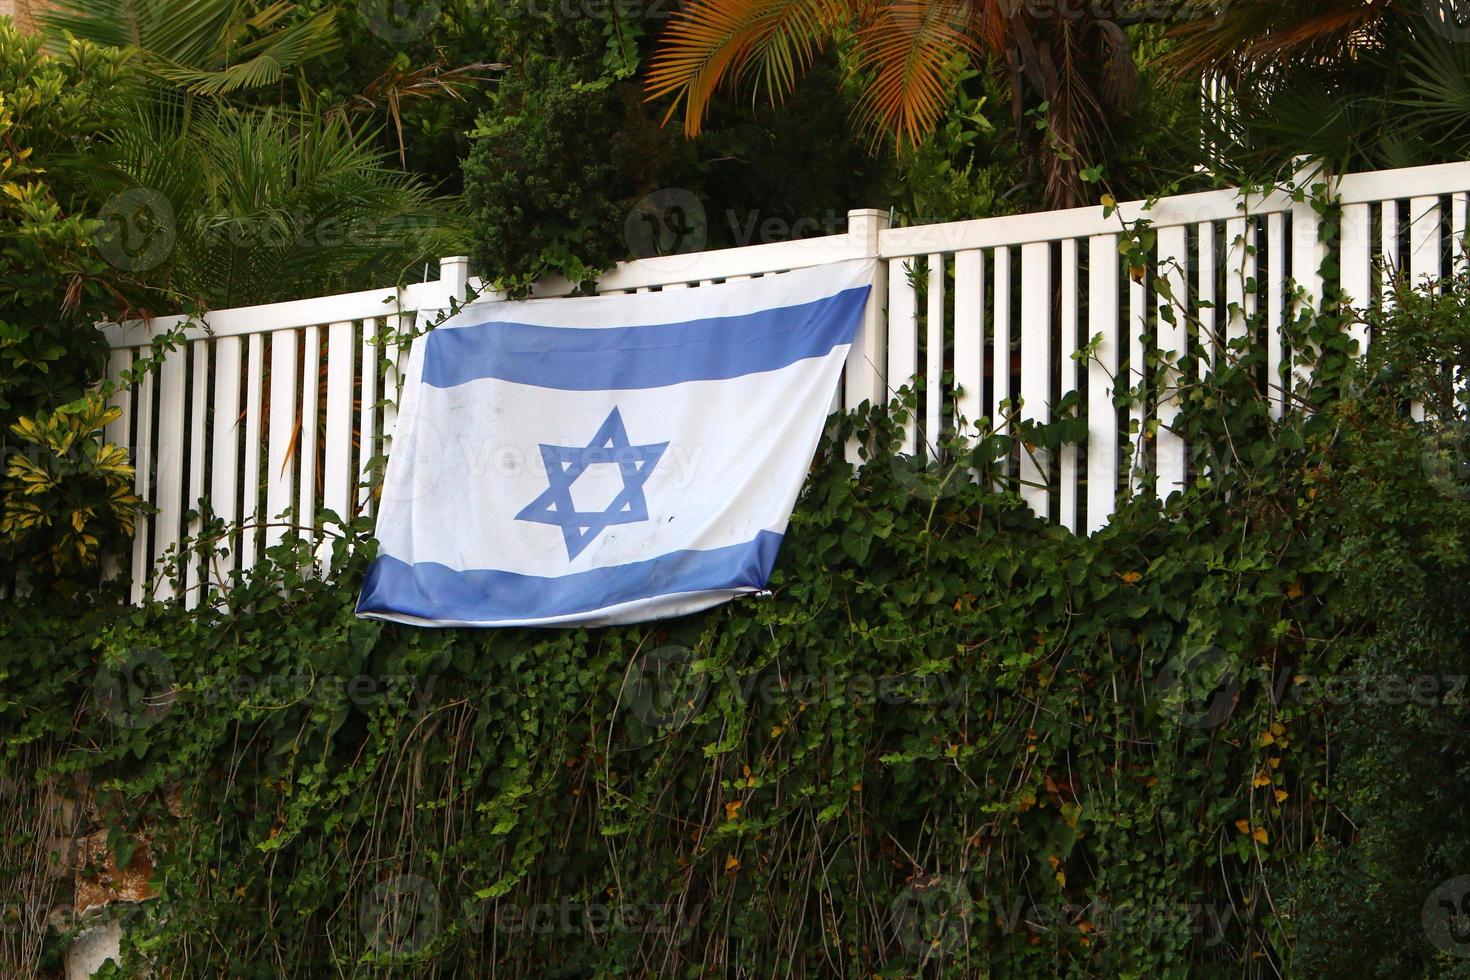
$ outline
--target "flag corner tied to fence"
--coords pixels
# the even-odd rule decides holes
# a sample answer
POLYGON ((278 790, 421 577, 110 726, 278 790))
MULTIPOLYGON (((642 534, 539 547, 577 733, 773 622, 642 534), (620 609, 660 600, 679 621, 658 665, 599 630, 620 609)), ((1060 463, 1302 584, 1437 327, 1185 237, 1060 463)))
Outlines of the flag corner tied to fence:
POLYGON ((684 615, 764 588, 822 431, 836 385, 871 291, 877 262, 863 259, 688 290, 475 304, 414 342, 378 516, 379 555, 370 567, 358 606, 360 616, 428 626, 566 626, 629 623, 684 615))

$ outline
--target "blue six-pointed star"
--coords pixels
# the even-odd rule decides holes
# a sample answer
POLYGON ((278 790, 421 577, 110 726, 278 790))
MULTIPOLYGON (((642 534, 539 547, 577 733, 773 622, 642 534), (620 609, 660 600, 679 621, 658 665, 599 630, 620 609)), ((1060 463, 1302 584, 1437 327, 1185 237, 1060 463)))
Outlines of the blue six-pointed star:
POLYGON ((539 444, 549 482, 548 488, 516 515, 516 520, 559 526, 563 534, 569 561, 575 559, 606 527, 648 521, 648 512, 643 488, 669 443, 631 446, 619 410, 615 407, 586 447, 574 447, 539 444), (577 511, 571 496, 571 487, 588 467, 597 464, 614 464, 618 466, 624 487, 604 511, 577 511))

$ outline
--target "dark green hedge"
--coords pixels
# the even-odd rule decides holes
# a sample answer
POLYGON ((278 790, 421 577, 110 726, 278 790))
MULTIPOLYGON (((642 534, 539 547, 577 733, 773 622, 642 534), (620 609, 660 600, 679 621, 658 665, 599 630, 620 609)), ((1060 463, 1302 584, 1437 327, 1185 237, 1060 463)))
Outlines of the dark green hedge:
MULTIPOLYGON (((1012 445, 997 437, 926 471, 887 460, 893 429, 882 419, 842 421, 818 462, 783 549, 771 594, 670 623, 587 631, 432 631, 356 621, 352 608, 369 548, 339 548, 336 586, 302 576, 290 545, 219 611, 12 602, 0 617, 0 759, 14 800, 49 773, 86 776, 124 861, 146 839, 160 897, 128 911, 129 977, 147 961, 169 976, 1107 976, 1442 975, 1469 961, 1455 876, 1470 872, 1464 746, 1470 495, 1461 427, 1409 422, 1401 400, 1417 394, 1444 420, 1457 410, 1438 363, 1462 364, 1470 322, 1461 290, 1431 301, 1408 298, 1378 329, 1384 354, 1364 372, 1352 368, 1330 321, 1311 327, 1325 344, 1317 411, 1270 420, 1256 356, 1185 389, 1186 427, 1198 443, 1224 447, 1182 501, 1128 504, 1102 533, 1080 538, 1033 518, 1013 493, 989 489, 1012 445), (831 448, 855 430, 874 438, 878 458, 857 475, 831 448)), ((1052 448, 1076 429, 1066 421, 1023 437, 1052 448)), ((5 897, 7 915, 27 915, 25 889, 5 897)))

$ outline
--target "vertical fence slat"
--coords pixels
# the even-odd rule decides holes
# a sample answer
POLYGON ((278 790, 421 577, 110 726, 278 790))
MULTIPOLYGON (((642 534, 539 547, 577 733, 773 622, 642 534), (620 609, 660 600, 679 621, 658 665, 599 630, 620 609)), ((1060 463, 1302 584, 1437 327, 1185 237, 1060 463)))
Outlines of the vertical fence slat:
MULTIPOLYGON (((1053 297, 1051 273, 1051 243, 1043 242, 1024 245, 1021 254, 1022 299, 1021 306, 1021 418, 1035 423, 1044 424, 1050 421, 1050 386, 1052 359, 1051 316, 1053 297)), ((1047 452, 1038 446, 1023 445, 1019 454, 1021 494, 1033 511, 1042 517, 1048 517, 1050 465, 1047 452)))
POLYGON ((186 566, 185 589, 185 605, 190 608, 197 606, 202 596, 201 557, 198 552, 198 536, 203 523, 199 515, 203 506, 201 499, 205 493, 206 453, 206 427, 209 408, 209 341, 199 340, 192 343, 193 359, 191 375, 190 442, 188 489, 185 501, 186 509, 193 509, 196 515, 188 524, 187 532, 191 542, 191 552, 186 566))
POLYGON ((1467 193, 1457 193, 1451 196, 1450 242, 1452 267, 1447 271, 1447 275, 1456 275, 1463 271, 1466 254, 1467 221, 1470 217, 1467 213, 1467 193))
POLYGON ((1282 331, 1285 315, 1285 270, 1286 248, 1284 214, 1274 213, 1267 217, 1267 234, 1269 267, 1267 277, 1267 378, 1272 417, 1280 418, 1283 412, 1286 380, 1283 376, 1283 344, 1282 331))
POLYGON ((376 334, 380 328, 378 319, 363 320, 363 334, 361 360, 359 422, 359 454, 358 481, 360 488, 359 499, 359 512, 365 516, 373 513, 370 483, 372 458, 377 453, 376 405, 378 398, 378 381, 381 368, 376 334))
POLYGON ((287 536, 286 522, 290 519, 294 504, 295 487, 292 477, 292 464, 298 448, 293 444, 296 436, 297 358, 298 333, 291 328, 272 332, 268 456, 266 517, 269 523, 265 535, 265 547, 270 548, 281 543, 287 536))
MULTIPOLYGON (((133 352, 131 348, 115 348, 110 351, 106 374, 111 390, 109 405, 120 410, 119 416, 104 428, 105 441, 131 450, 129 435, 132 417, 132 392, 123 382, 123 373, 131 367, 133 352)), ((102 571, 104 579, 111 580, 117 576, 120 570, 121 555, 105 554, 103 558, 102 571)))
MULTIPOLYGON (((382 398, 384 402, 383 409, 382 434, 384 453, 388 451, 396 425, 402 392, 402 367, 404 363, 404 347, 391 340, 384 347, 382 358, 385 363, 382 398)), ((386 334, 391 338, 396 338, 400 331, 411 323, 410 315, 393 314, 384 320, 386 334)))
POLYGON ((984 414, 984 347, 983 296, 984 282, 983 253, 977 249, 958 252, 955 257, 954 322, 954 381, 959 392, 956 398, 956 429, 968 437, 977 433, 978 425, 984 414))
MULTIPOLYGON (((153 395, 155 374, 149 371, 140 380, 135 391, 135 406, 136 434, 133 456, 135 471, 135 493, 146 502, 154 502, 152 481, 154 461, 152 428, 153 424, 153 395)), ((135 604, 141 602, 145 594, 152 567, 152 556, 149 550, 150 530, 154 517, 139 517, 136 523, 133 547, 131 597, 135 604)))
MULTIPOLYGON (((167 353, 159 372, 159 400, 158 437, 153 464, 156 473, 155 500, 159 512, 154 519, 153 560, 155 564, 179 544, 183 511, 186 400, 188 350, 182 347, 167 353)), ((174 585, 167 575, 159 574, 155 586, 155 596, 170 600, 175 594, 174 585)))
MULTIPOLYGON (((325 445, 323 457, 323 508, 332 512, 345 522, 351 520, 352 466, 351 454, 352 424, 352 398, 355 349, 354 324, 350 321, 333 323, 328 329, 325 445)), ((331 535, 325 532, 319 556, 325 562, 329 554, 332 541, 331 535)), ((341 532, 341 526, 329 526, 323 530, 341 532)))
POLYGON ((104 432, 105 439, 109 442, 126 448, 128 445, 133 406, 131 388, 126 386, 123 381, 122 374, 133 366, 133 351, 130 347, 110 350, 107 371, 107 377, 113 388, 109 404, 122 410, 118 418, 106 426, 104 432))
POLYGON ((1198 374, 1201 379, 1207 377, 1214 364, 1217 345, 1218 316, 1217 315, 1215 225, 1209 221, 1197 225, 1197 265, 1195 282, 1200 360, 1198 366, 1198 374))
MULTIPOLYGON (((1410 226, 1409 231, 1410 253, 1409 260, 1410 288, 1426 291, 1437 290, 1437 283, 1441 276, 1441 210, 1438 197, 1417 197, 1410 200, 1410 226)), ((1424 420, 1424 407, 1421 402, 1411 404, 1411 414, 1417 420, 1424 420)))
POLYGON ((249 336, 247 350, 245 427, 244 431, 245 463, 242 481, 242 521, 245 526, 240 540, 240 567, 242 572, 252 569, 257 560, 258 550, 257 527, 260 521, 261 464, 264 334, 254 333, 249 336))
MULTIPOLYGON (((1078 371, 1075 356, 1078 346, 1078 252, 1076 239, 1068 239, 1061 243, 1059 349, 1059 387, 1062 398, 1078 389, 1078 371)), ((1077 446, 1069 443, 1061 448, 1059 456, 1059 522, 1073 532, 1077 529, 1077 446)))
POLYGON ((1426 288, 1441 277, 1441 243, 1440 206, 1438 197, 1417 197, 1410 200, 1410 239, 1411 251, 1409 263, 1412 287, 1418 289, 1426 288))
MULTIPOLYGON (((1327 244, 1321 240, 1321 218, 1309 200, 1291 206, 1292 279, 1296 287, 1290 312, 1294 320, 1306 310, 1316 309, 1323 299, 1324 285, 1322 265, 1327 256, 1327 244)), ((1291 391, 1303 398, 1310 384, 1318 353, 1307 338, 1299 338, 1293 345, 1289 370, 1291 391)))
MULTIPOLYGON (((1005 403, 1010 400, 1011 360, 1010 340, 1011 322, 1011 284, 1010 253, 1007 247, 996 247, 992 253, 993 311, 991 331, 993 342, 991 362, 992 376, 992 425, 994 433, 1006 435, 1010 430, 1005 403)), ((1009 472, 1008 462, 1002 461, 1000 468, 1003 473, 1009 472)))
POLYGON ((1181 410, 1180 386, 1190 380, 1185 373, 1187 346, 1186 318, 1189 310, 1187 267, 1188 253, 1187 227, 1173 226, 1158 231, 1158 251, 1159 278, 1168 285, 1168 296, 1161 288, 1157 298, 1159 314, 1157 324, 1161 379, 1157 402, 1157 474, 1156 493, 1164 499, 1185 489, 1186 448, 1183 436, 1173 430, 1181 410))
POLYGON ((1386 309, 1393 305, 1393 293, 1395 282, 1400 271, 1399 224, 1398 202, 1394 200, 1382 202, 1380 213, 1381 291, 1382 305, 1386 309))
MULTIPOLYGON (((1448 233, 1450 237, 1450 267, 1444 271, 1447 277, 1459 276, 1465 272, 1467 221, 1470 217, 1467 213, 1467 193, 1457 193, 1450 196, 1450 214, 1448 222, 1448 233)), ((1463 369, 1457 366, 1454 370, 1453 386, 1457 396, 1463 399, 1466 395, 1466 379, 1463 369)))
POLYGON ((1089 279, 1088 334, 1098 342, 1088 365, 1087 529, 1091 533, 1105 526, 1115 507, 1118 478, 1118 429, 1114 390, 1118 383, 1119 356, 1118 333, 1118 247, 1116 235, 1104 235, 1089 238, 1089 279))
POLYGON ((926 300, 925 433, 927 456, 930 461, 937 459, 942 440, 941 423, 944 394, 943 371, 945 348, 945 285, 946 279, 945 254, 937 253, 928 255, 927 296, 926 300))
MULTIPOLYGON (((858 408, 865 402, 874 407, 887 404, 886 365, 888 335, 885 311, 887 303, 888 263, 878 261, 873 283, 858 331, 849 353, 844 372, 844 402, 849 411, 858 408)), ((876 256, 879 251, 881 234, 889 225, 888 213, 874 210, 853 210, 848 215, 848 232, 861 246, 867 254, 876 256)), ((849 462, 857 463, 860 456, 860 441, 855 438, 848 444, 849 462)))
POLYGON ((1246 338, 1253 294, 1249 291, 1254 284, 1254 256, 1250 222, 1245 218, 1236 218, 1226 221, 1227 266, 1225 280, 1225 296, 1227 311, 1225 342, 1227 348, 1246 338))
POLYGON ((1129 410, 1130 428, 1136 432, 1130 464, 1129 485, 1134 494, 1153 492, 1153 476, 1148 464, 1147 453, 1146 424, 1149 418, 1145 384, 1147 328, 1147 289, 1145 277, 1141 275, 1135 277, 1130 273, 1128 302, 1129 356, 1128 384, 1133 391, 1129 410))
POLYGON ((321 337, 320 326, 308 326, 303 333, 304 353, 301 392, 301 415, 299 445, 299 497, 297 507, 297 523, 302 526, 302 534, 310 542, 316 541, 318 432, 320 417, 320 396, 321 376, 320 369, 321 337))
MULTIPOLYGON (((915 290, 910 282, 909 271, 913 260, 891 260, 889 267, 888 383, 895 393, 904 386, 912 386, 917 368, 917 302, 915 290)), ((913 454, 917 451, 916 424, 912 414, 903 427, 902 453, 913 454)))
MULTIPOLYGON (((1371 210, 1367 203, 1343 206, 1339 224, 1339 251, 1340 285, 1345 305, 1354 310, 1365 310, 1371 302, 1372 274, 1371 210)), ((1358 316, 1348 327, 1349 336, 1356 342, 1358 354, 1365 354, 1368 342, 1367 326, 1358 316)))
POLYGON ((219 568, 219 575, 210 577, 222 588, 227 587, 229 578, 228 571, 240 549, 240 533, 234 526, 238 519, 238 498, 237 485, 239 470, 241 341, 239 337, 221 337, 215 341, 213 390, 212 395, 214 412, 211 447, 210 513, 230 529, 216 547, 213 561, 219 568), (227 550, 228 557, 219 554, 221 548, 227 550))

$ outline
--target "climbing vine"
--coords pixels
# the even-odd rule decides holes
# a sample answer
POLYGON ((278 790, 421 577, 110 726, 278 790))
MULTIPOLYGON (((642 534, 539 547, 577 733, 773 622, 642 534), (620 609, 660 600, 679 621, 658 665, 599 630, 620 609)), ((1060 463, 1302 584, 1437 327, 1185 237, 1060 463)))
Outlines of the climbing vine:
MULTIPOLYGON (((1466 569, 1470 508, 1463 397, 1453 380, 1470 355, 1470 283, 1458 281, 1374 313, 1375 354, 1359 361, 1341 329, 1349 310, 1292 324, 1289 341, 1313 340, 1320 367, 1300 409, 1272 415, 1260 354, 1244 343, 1205 377, 1171 368, 1190 445, 1221 447, 1180 496, 1127 501, 1102 532, 1078 537, 1033 516, 1004 471, 1017 448, 1006 435, 950 446, 928 466, 896 457, 896 420, 866 412, 835 420, 791 524, 770 593, 666 623, 565 632, 424 630, 357 620, 352 607, 373 547, 367 520, 333 543, 330 574, 313 574, 313 544, 288 539, 246 579, 199 608, 81 606, 43 595, 0 616, 0 782, 12 795, 56 784, 88 801, 119 869, 147 857, 154 899, 106 911, 127 921, 123 976, 699 976, 1268 976, 1366 969, 1388 975, 1443 974, 1466 952, 1423 916, 1435 889, 1470 868, 1465 784, 1454 749, 1467 717, 1455 684, 1470 624, 1466 569), (842 450, 856 436, 871 456, 855 468, 842 450), (1394 832, 1407 812, 1424 830, 1394 832)), ((1033 452, 1076 438, 1075 420, 1015 429, 1033 452)), ((8 922, 35 923, 37 892, 5 896, 8 922)))

